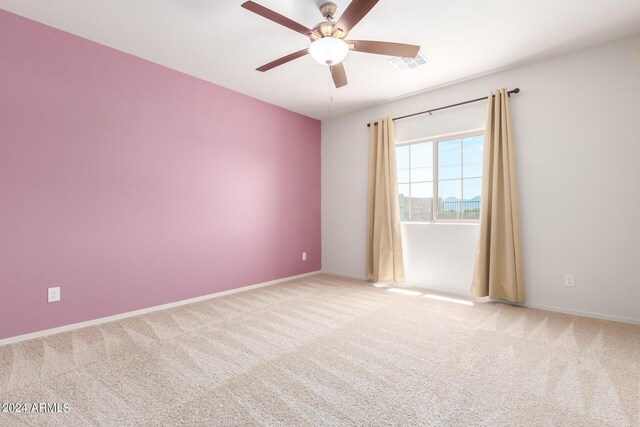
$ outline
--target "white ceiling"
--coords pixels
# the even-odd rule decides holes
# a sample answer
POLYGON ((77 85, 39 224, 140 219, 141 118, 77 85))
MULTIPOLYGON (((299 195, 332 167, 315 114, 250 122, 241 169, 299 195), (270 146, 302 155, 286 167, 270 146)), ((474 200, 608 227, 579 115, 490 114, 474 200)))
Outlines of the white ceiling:
MULTIPOLYGON (((640 33, 640 0, 381 0, 350 34, 351 39, 367 39, 419 44, 430 62, 427 66, 404 73, 395 70, 387 62, 388 57, 351 52, 344 62, 350 85, 336 90, 331 83, 328 70, 307 56, 265 73, 254 71, 256 67, 309 45, 308 38, 241 8, 241 0, 0 0, 0 8, 280 106, 315 118, 322 119, 384 101, 470 77, 583 47, 640 33)), ((318 9, 319 0, 257 0, 255 1, 309 27, 323 20, 318 9)), ((333 0, 339 6, 338 16, 351 1, 333 0)))

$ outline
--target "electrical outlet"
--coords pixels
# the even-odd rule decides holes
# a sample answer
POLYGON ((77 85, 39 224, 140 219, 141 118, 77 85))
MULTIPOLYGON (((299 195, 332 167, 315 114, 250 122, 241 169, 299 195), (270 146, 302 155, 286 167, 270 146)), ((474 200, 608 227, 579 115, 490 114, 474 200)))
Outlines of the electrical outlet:
POLYGON ((307 260, 307 254, 306 252, 302 252, 302 260, 305 261, 307 260))
POLYGON ((567 287, 575 287, 575 278, 574 274, 565 274, 564 277, 564 286, 567 287))
POLYGON ((61 298, 60 293, 60 287, 55 287, 51 288, 48 288, 48 302, 55 302, 60 301, 61 298))

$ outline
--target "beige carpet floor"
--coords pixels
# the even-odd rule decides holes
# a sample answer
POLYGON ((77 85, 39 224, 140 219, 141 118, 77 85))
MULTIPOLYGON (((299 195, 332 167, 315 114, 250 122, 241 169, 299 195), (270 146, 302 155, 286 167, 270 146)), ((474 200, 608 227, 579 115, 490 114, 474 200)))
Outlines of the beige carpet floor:
POLYGON ((471 306, 378 288, 360 281, 320 275, 110 323, 0 347, 0 403, 69 403, 69 413, 0 413, 1 426, 40 425, 282 425, 358 425, 601 426, 640 426, 640 327, 499 304, 477 303, 471 306))

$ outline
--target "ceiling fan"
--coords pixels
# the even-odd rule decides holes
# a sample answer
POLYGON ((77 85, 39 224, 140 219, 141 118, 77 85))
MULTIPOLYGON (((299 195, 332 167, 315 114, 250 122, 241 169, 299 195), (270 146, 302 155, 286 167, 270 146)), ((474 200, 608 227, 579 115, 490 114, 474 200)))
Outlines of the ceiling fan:
POLYGON ((333 20, 338 7, 335 3, 328 2, 321 5, 320 10, 325 21, 319 23, 310 29, 290 19, 252 1, 243 2, 242 7, 263 17, 309 37, 311 43, 309 47, 282 57, 260 67, 256 70, 264 72, 309 54, 320 64, 329 66, 335 86, 339 88, 347 84, 346 73, 342 62, 350 50, 367 53, 412 58, 418 55, 420 46, 389 42, 352 40, 348 39, 348 34, 370 11, 380 0, 353 0, 346 9, 337 22, 333 20))

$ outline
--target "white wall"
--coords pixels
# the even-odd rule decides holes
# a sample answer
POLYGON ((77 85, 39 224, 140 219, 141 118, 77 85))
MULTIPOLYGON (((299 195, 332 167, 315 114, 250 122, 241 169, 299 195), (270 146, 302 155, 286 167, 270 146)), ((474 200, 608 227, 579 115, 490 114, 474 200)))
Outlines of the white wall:
POLYGON ((478 226, 474 224, 422 224, 402 223, 404 261, 406 272, 406 282, 430 289, 459 294, 469 294, 469 290, 474 267, 474 262, 478 232, 478 226))
MULTIPOLYGON (((640 36, 631 38, 485 76, 324 121, 322 127, 322 270, 364 278, 365 251, 368 138, 366 122, 386 116, 398 116, 486 95, 491 89, 521 87, 521 93, 511 98, 522 215, 522 234, 527 301, 528 305, 640 322, 640 190, 640 36), (576 288, 563 287, 564 272, 575 273, 576 288)), ((469 293, 477 235, 477 225, 403 224, 403 232, 408 282, 425 287, 457 293, 469 293)), ((397 122, 397 140, 403 140, 483 127, 486 105, 482 102, 397 122)))

